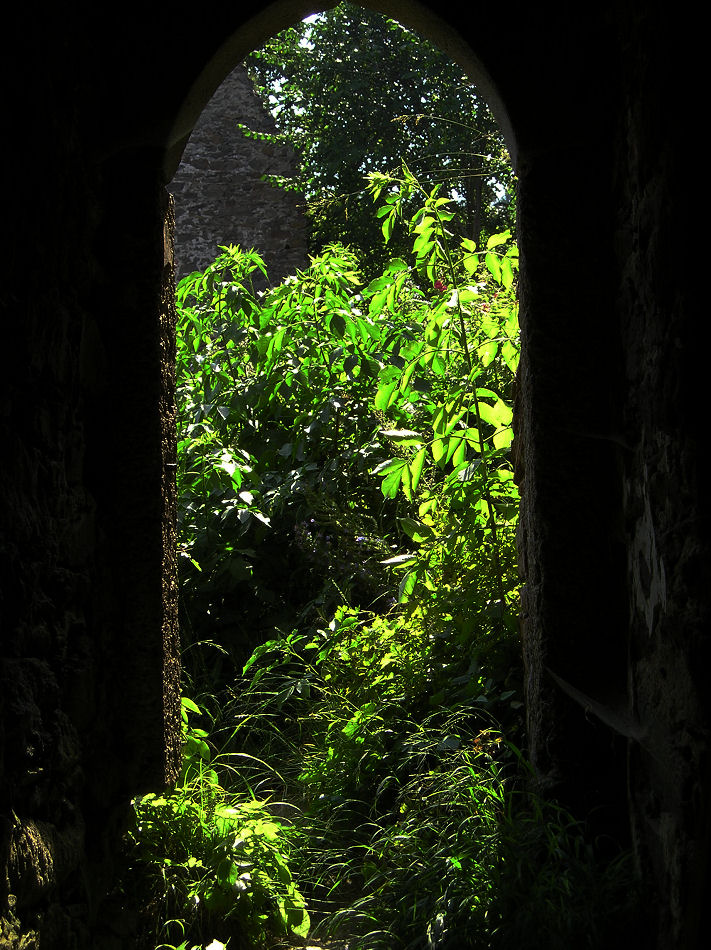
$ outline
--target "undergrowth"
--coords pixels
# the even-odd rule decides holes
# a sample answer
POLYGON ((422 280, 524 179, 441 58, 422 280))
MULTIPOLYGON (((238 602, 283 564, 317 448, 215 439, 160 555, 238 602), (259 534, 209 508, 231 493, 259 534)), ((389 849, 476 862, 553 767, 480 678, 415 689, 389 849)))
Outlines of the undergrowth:
POLYGON ((623 939, 635 893, 627 854, 603 857, 582 822, 533 792, 524 758, 515 540, 518 495, 511 464, 513 378, 517 367, 516 248, 509 234, 493 235, 483 248, 455 235, 456 209, 436 189, 426 193, 405 166, 400 177, 370 176, 385 240, 401 225, 413 236, 413 264, 394 259, 380 278, 363 287, 353 251, 336 245, 287 282, 258 295, 250 275, 265 268, 257 253, 229 246, 205 273, 189 275, 178 287, 179 507, 183 636, 185 641, 184 766, 176 788, 136 799, 128 846, 132 884, 143 889, 142 947, 288 947, 337 938, 353 950, 437 948, 608 948, 623 939), (421 207, 414 216, 403 217, 415 198, 421 207))

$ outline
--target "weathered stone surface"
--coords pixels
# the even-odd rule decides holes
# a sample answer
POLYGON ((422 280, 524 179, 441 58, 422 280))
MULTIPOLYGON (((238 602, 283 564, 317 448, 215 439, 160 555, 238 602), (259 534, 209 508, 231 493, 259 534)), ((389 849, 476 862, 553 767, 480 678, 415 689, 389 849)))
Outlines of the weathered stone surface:
POLYGON ((276 283, 307 264, 307 228, 302 198, 292 191, 286 191, 265 180, 265 176, 291 177, 297 168, 297 159, 286 146, 275 146, 271 141, 248 138, 239 128, 240 123, 260 134, 274 134, 277 128, 257 96, 243 65, 238 65, 224 80, 206 106, 189 139, 180 164, 169 186, 175 198, 176 220, 176 264, 178 277, 206 267, 217 257, 220 245, 237 244, 246 249, 256 249, 264 258, 271 283, 276 283))

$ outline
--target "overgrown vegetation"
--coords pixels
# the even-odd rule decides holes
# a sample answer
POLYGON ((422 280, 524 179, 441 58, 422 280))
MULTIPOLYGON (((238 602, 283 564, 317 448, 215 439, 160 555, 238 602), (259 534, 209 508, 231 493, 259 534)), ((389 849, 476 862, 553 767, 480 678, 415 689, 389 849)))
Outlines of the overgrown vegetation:
MULTIPOLYGON (((374 172, 397 175, 404 160, 428 190, 439 182, 454 200, 455 232, 480 243, 481 238, 514 226, 514 178, 506 146, 490 109, 464 71, 441 50, 400 23, 355 4, 341 3, 280 33, 251 54, 246 64, 257 91, 274 116, 281 140, 287 141, 300 160, 300 172, 287 184, 304 194, 310 226, 310 251, 319 255, 332 242, 345 242, 357 251, 360 268, 369 280, 380 274, 389 260, 369 198, 363 188, 363 177, 374 172)), ((409 254, 406 232, 395 233, 391 237, 390 257, 409 254)))
POLYGON ((377 279, 363 283, 354 252, 335 244, 281 286, 256 294, 250 276, 264 267, 257 253, 230 246, 207 271, 184 278, 178 289, 179 509, 186 680, 184 772, 176 789, 136 800, 130 852, 133 879, 148 896, 143 937, 145 947, 289 947, 336 937, 352 949, 609 947, 623 936, 632 877, 624 854, 604 864, 581 823, 528 790, 523 756, 514 533, 518 498, 511 465, 511 386, 518 359, 515 246, 509 233, 494 234, 483 247, 450 233, 453 208, 438 186, 425 189, 404 164, 398 177, 374 173, 368 183, 385 240, 402 227, 413 242, 411 263, 395 257, 377 279))

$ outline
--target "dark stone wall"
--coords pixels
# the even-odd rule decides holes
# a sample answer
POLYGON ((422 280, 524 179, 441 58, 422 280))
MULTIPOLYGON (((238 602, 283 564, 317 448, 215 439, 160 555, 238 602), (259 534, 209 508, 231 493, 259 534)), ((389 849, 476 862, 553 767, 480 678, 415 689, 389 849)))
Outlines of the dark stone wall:
POLYGON ((6 117, 18 136, 16 149, 3 151, 2 172, 7 185, 0 294, 3 364, 0 392, 0 947, 51 950, 99 946, 100 900, 111 879, 113 857, 131 796, 161 786, 174 776, 179 756, 179 695, 175 584, 168 569, 174 558, 174 519, 171 513, 175 440, 171 419, 173 297, 169 200, 150 156, 133 154, 112 162, 94 136, 102 113, 96 110, 100 64, 92 23, 68 6, 56 22, 50 10, 40 29, 7 21, 17 54, 4 57, 3 86, 18 89, 6 117))
POLYGON ((661 947, 697 947, 708 890, 708 697, 704 683, 709 650, 709 522, 703 463, 706 331, 700 320, 699 283, 682 277, 687 253, 695 254, 700 231, 694 212, 696 185, 685 168, 683 143, 693 125, 694 77, 699 67, 680 12, 653 5, 617 5, 614 17, 596 17, 585 25, 601 68, 587 102, 578 83, 569 83, 571 120, 560 149, 520 151, 520 242, 524 266, 521 292, 523 349, 517 409, 518 466, 523 498, 519 545, 525 582, 522 611, 530 752, 541 784, 582 810, 595 809, 600 833, 630 834, 649 902, 651 944, 661 947))
MULTIPOLYGON (((381 2, 372 4, 423 31, 472 71, 508 132, 519 178, 523 355, 516 404, 516 458, 523 499, 519 545, 523 579, 522 620, 529 749, 539 783, 582 814, 596 814, 599 831, 632 841, 650 913, 649 945, 663 950, 698 946, 708 891, 709 809, 708 706, 704 681, 709 659, 709 517, 702 448, 706 440, 705 310, 700 306, 703 178, 692 147, 700 111, 700 32, 688 4, 614 0, 587 7, 550 2, 431 12, 431 4, 381 2)), ((5 13, 5 124, 13 143, 2 148, 4 200, 0 399, 0 946, 56 948, 112 946, 97 921, 121 822, 131 795, 170 780, 178 758, 179 661, 175 620, 172 373, 172 210, 167 190, 196 119, 221 82, 260 40, 315 8, 295 0, 265 6, 256 0, 183 22, 168 8, 34 5, 5 13)))
POLYGON ((629 446, 622 470, 624 524, 629 588, 629 697, 641 737, 630 745, 629 782, 634 835, 644 872, 657 882, 663 896, 658 927, 672 946, 692 946, 702 931, 709 895, 709 693, 708 686, 711 576, 708 471, 703 452, 708 430, 706 403, 708 337, 701 300, 703 281, 682 275, 700 247, 701 220, 697 216, 697 182, 690 176, 681 144, 693 128, 693 96, 680 104, 674 72, 679 66, 669 50, 679 50, 699 70, 694 44, 670 10, 660 31, 651 11, 628 21, 628 42, 642 42, 647 53, 644 69, 625 67, 624 146, 619 155, 617 237, 620 283, 618 310, 624 349, 625 402, 622 419, 629 446))

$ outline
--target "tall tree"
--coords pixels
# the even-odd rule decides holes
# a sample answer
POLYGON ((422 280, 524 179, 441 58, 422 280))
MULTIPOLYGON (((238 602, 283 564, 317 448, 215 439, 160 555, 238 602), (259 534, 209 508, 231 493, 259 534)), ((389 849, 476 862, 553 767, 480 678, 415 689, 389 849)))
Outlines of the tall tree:
MULTIPOLYGON (((345 241, 360 250, 367 271, 379 272, 385 257, 379 222, 373 216, 372 200, 366 195, 364 177, 372 171, 391 172, 404 160, 423 183, 442 183, 443 193, 455 196, 459 212, 456 229, 477 242, 485 234, 511 226, 513 216, 513 176, 503 138, 489 109, 461 68, 434 46, 396 21, 357 6, 344 3, 281 33, 249 57, 248 68, 258 92, 272 110, 279 129, 301 157, 301 178, 297 184, 307 197, 310 218, 312 250, 316 253, 332 241, 345 241)), ((405 251, 394 239, 386 256, 405 251)))

